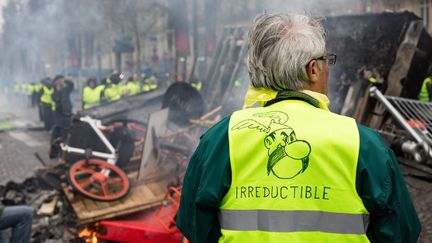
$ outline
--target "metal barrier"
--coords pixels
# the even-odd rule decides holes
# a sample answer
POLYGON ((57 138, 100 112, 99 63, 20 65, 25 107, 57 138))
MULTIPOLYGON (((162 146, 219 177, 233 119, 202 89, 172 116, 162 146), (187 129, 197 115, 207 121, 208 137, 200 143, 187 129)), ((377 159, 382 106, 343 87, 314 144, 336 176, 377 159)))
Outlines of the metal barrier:
POLYGON ((408 141, 402 144, 402 150, 413 155, 416 161, 421 162, 425 162, 428 158, 432 160, 432 153, 431 149, 432 145, 432 103, 397 97, 389 96, 385 96, 375 87, 370 87, 370 96, 377 99, 390 113, 393 117, 409 134, 416 142, 408 141))

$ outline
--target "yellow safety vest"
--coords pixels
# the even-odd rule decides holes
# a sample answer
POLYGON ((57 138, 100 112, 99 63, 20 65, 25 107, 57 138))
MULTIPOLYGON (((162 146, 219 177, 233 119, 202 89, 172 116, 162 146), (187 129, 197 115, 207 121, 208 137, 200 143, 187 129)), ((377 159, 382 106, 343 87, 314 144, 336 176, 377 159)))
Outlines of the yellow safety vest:
POLYGON ((145 79, 143 80, 142 91, 145 92, 152 90, 150 88, 150 84, 149 79, 145 79))
POLYGON ((202 82, 193 82, 195 83, 191 83, 191 86, 195 88, 196 90, 201 91, 202 87, 202 82))
POLYGON ((149 79, 145 79, 143 82, 145 83, 142 86, 142 91, 145 92, 157 89, 158 85, 157 83, 151 83, 149 79))
POLYGON ((36 84, 34 89, 36 93, 40 92, 40 91, 42 88, 42 84, 36 84))
POLYGON ((54 93, 54 89, 52 88, 48 88, 47 86, 43 85, 42 88, 43 92, 40 98, 40 102, 44 104, 48 104, 52 106, 51 107, 52 111, 55 111, 55 103, 52 98, 52 94, 54 93))
POLYGON ((126 86, 126 88, 128 96, 132 96, 137 94, 141 92, 141 88, 139 84, 134 82, 128 82, 126 86))
POLYGON ((152 83, 148 86, 150 86, 150 90, 153 90, 157 89, 158 85, 157 83, 152 83))
POLYGON ((30 96, 32 95, 35 89, 35 86, 32 84, 27 84, 26 87, 26 94, 30 96))
POLYGON ((425 102, 429 102, 429 93, 427 87, 432 81, 432 78, 430 77, 426 77, 428 78, 424 79, 419 95, 419 100, 425 102))
POLYGON ((122 81, 123 82, 121 82, 116 85, 117 87, 117 89, 120 95, 123 96, 126 94, 127 89, 127 85, 126 83, 122 81))
POLYGON ((107 101, 110 102, 116 101, 121 99, 121 94, 119 89, 117 85, 115 84, 113 84, 109 87, 105 88, 104 93, 104 95, 107 101))
POLYGON ((356 191, 356 172, 359 149, 359 135, 355 120, 317 108, 302 100, 283 100, 267 107, 251 108, 236 112, 231 116, 229 128, 229 143, 232 180, 231 186, 220 205, 219 219, 222 235, 218 242, 267 242, 368 242, 366 231, 369 214, 356 191))
POLYGON ((83 91, 82 101, 84 105, 83 106, 84 109, 89 109, 96 106, 100 105, 100 96, 102 91, 104 87, 103 85, 99 85, 94 88, 90 88, 89 86, 86 86, 83 91))

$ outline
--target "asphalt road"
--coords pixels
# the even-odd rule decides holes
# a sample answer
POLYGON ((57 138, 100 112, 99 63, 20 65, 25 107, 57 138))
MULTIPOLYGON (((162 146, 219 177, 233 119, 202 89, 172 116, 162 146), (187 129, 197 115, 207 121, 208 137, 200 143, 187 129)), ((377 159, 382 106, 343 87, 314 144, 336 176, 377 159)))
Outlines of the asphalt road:
POLYGON ((19 97, 11 99, 1 94, 0 99, 0 185, 4 185, 9 181, 14 181, 19 183, 32 176, 38 167, 42 166, 42 163, 36 158, 35 153, 38 153, 45 163, 52 163, 53 161, 49 159, 48 154, 50 136, 49 132, 40 129, 43 125, 38 120, 37 108, 32 108, 27 101, 26 97, 19 97))

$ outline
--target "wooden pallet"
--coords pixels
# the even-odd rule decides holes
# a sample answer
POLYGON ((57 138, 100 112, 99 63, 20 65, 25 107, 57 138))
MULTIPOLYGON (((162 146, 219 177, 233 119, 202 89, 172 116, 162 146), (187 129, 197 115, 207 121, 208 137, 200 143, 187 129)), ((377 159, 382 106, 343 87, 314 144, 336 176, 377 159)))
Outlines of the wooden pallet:
POLYGON ((71 204, 81 224, 85 224, 120 216, 146 209, 159 205, 162 201, 167 190, 167 182, 165 181, 154 182, 143 184, 137 184, 132 186, 129 193, 124 199, 112 202, 103 202, 92 200, 70 192, 67 187, 63 187, 63 191, 71 204))

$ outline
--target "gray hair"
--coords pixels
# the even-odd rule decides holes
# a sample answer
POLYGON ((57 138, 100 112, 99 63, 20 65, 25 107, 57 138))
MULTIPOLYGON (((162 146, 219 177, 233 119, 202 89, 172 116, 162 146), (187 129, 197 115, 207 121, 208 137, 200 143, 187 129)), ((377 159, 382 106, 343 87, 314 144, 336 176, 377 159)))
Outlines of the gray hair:
POLYGON ((253 86, 257 88, 265 88, 278 91, 287 89, 300 90, 305 89, 308 85, 309 79, 306 72, 306 66, 312 59, 323 55, 325 48, 325 33, 323 28, 319 21, 303 15, 287 14, 265 14, 259 17, 249 32, 249 38, 250 44, 248 54, 248 71, 253 86))

